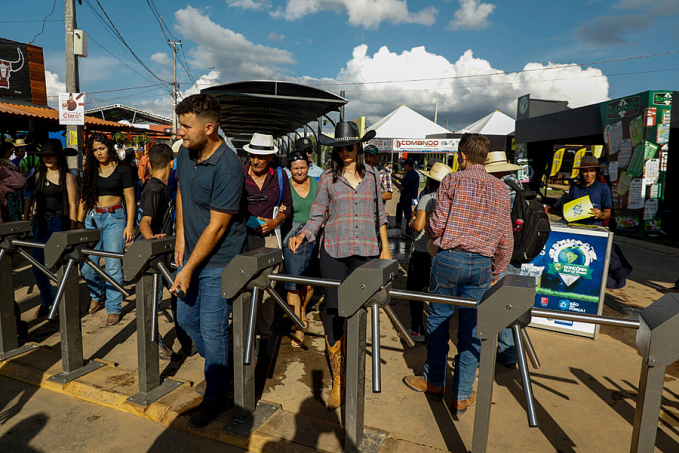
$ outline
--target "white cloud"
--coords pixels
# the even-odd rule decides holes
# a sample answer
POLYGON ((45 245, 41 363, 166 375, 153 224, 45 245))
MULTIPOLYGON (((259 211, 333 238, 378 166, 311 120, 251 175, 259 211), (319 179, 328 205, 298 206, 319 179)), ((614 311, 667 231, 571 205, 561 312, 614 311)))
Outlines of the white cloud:
POLYGON ((394 24, 405 23, 412 23, 426 25, 431 25, 435 22, 438 11, 435 7, 428 7, 416 12, 409 11, 406 0, 363 0, 359 1, 351 0, 288 0, 286 5, 271 13, 272 17, 293 20, 299 19, 307 15, 318 13, 324 11, 346 12, 349 17, 348 23, 357 27, 361 26, 367 29, 376 28, 384 21, 389 21, 394 24))
POLYGON ((550 69, 564 65, 551 63, 527 63, 521 73, 506 73, 493 67, 489 61, 474 57, 471 50, 466 51, 458 60, 452 63, 442 56, 427 52, 422 46, 397 54, 382 46, 373 56, 368 54, 366 44, 355 47, 351 59, 337 76, 336 81, 344 85, 332 85, 325 81, 306 81, 308 83, 333 92, 344 89, 350 102, 347 106, 347 117, 366 115, 372 123, 399 106, 404 104, 427 116, 433 117, 434 104, 438 101, 439 112, 443 115, 471 122, 497 109, 513 117, 516 112, 516 98, 529 92, 534 98, 566 100, 574 107, 600 102, 608 99, 609 84, 607 79, 599 69, 574 67, 550 69), (365 83, 363 82, 390 81, 387 83, 365 83), (418 80, 415 82, 402 82, 407 80, 418 80))
POLYGON ((454 17, 449 23, 447 28, 452 30, 475 29, 485 29, 492 23, 488 21, 488 17, 495 9, 497 5, 490 3, 483 3, 479 0, 459 0, 460 4, 460 8, 455 12, 454 17))
POLYGON ((172 66, 173 63, 172 60, 167 53, 163 52, 157 52, 150 56, 151 61, 155 62, 161 66, 166 67, 172 66))
POLYGON ((45 74, 46 88, 48 100, 48 105, 53 108, 58 108, 58 97, 59 93, 66 93, 66 83, 59 80, 59 75, 48 70, 45 70, 45 74))
POLYGON ((191 58, 190 64, 199 70, 205 68, 213 67, 220 73, 222 78, 229 81, 238 80, 263 79, 273 78, 278 74, 286 72, 284 67, 296 63, 293 55, 287 51, 252 43, 245 38, 242 34, 236 33, 217 24, 196 8, 188 6, 184 9, 178 10, 175 14, 176 21, 175 30, 185 37, 198 45, 188 52, 191 58))
POLYGON ((272 32, 268 35, 268 39, 273 42, 281 42, 284 40, 285 36, 286 35, 280 35, 274 32, 272 32))
POLYGON ((246 10, 261 10, 270 5, 269 1, 263 0, 227 0, 228 7, 233 7, 240 8, 246 10))

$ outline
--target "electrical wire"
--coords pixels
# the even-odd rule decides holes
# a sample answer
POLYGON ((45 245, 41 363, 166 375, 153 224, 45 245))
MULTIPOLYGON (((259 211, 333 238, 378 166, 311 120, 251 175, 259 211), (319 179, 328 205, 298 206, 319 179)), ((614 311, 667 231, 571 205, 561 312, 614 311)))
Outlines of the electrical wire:
POLYGON ((40 32, 34 36, 32 40, 30 41, 31 45, 35 41, 37 37, 44 33, 45 23, 45 22, 54 12, 56 5, 56 0, 54 0, 52 8, 49 14, 47 14, 44 18, 42 22, 42 28, 40 32))

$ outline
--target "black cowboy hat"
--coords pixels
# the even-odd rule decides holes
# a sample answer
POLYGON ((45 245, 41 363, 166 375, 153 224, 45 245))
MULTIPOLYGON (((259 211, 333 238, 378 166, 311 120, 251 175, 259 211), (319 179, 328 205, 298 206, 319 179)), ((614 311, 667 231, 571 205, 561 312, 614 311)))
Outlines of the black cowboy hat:
POLYGON ((33 154, 39 156, 57 155, 70 156, 78 156, 78 151, 72 148, 63 148, 61 141, 58 139, 49 139, 44 142, 36 146, 34 150, 27 151, 29 154, 33 154))
POLYGON ((319 138, 320 143, 325 146, 342 146, 351 145, 367 141, 375 137, 376 133, 374 130, 369 131, 362 137, 360 137, 358 126, 353 122, 338 122, 335 128, 334 138, 329 137, 321 134, 319 138))

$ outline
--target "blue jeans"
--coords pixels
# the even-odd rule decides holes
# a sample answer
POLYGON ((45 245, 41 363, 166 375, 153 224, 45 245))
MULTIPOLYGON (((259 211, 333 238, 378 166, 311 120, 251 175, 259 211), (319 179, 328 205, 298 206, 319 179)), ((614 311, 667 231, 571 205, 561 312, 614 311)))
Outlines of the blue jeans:
MULTIPOLYGON (((516 363, 517 360, 515 346, 512 331, 510 328, 504 328, 498 335, 498 346, 497 351, 499 360, 504 363, 516 363)), ((508 274, 519 275, 521 269, 509 264, 507 270, 499 275, 498 280, 508 274)))
MULTIPOLYGON (((53 303, 55 294, 50 280, 46 275, 36 268, 32 266, 32 271, 38 288, 40 293, 42 307, 49 308, 53 303)), ((46 243, 54 231, 55 232, 62 231, 62 218, 58 217, 45 222, 44 228, 40 228, 37 223, 32 225, 33 242, 46 243)), ((39 262, 44 265, 44 249, 38 248, 33 248, 33 257, 39 262)))
MULTIPOLYGON (((88 212, 84 223, 87 229, 100 229, 101 238, 94 249, 118 253, 123 253, 125 246, 125 241, 123 235, 126 224, 125 208, 120 208, 112 213, 97 213, 93 210, 88 212)), ((106 309, 109 314, 121 314, 123 296, 114 287, 103 280, 90 266, 83 264, 81 268, 81 274, 87 284, 90 297, 96 301, 106 300, 106 309)), ((122 260, 114 258, 105 258, 105 271, 119 284, 123 286, 122 260)), ((96 264, 100 261, 97 257, 91 257, 96 264)))
MULTIPOLYGON (((479 301, 492 282, 491 259, 474 253, 449 250, 442 250, 433 257, 429 289, 430 293, 474 299, 479 301)), ((459 308, 459 316, 457 353, 452 386, 454 399, 461 401, 471 396, 480 356, 480 340, 476 338, 477 309, 459 308)), ((424 379, 431 384, 445 388, 446 369, 449 346, 449 323, 454 311, 454 306, 430 302, 427 330, 429 341, 427 348, 427 360, 424 366, 424 379)))
POLYGON ((228 398, 227 387, 232 375, 232 371, 229 361, 229 341, 228 336, 229 318, 232 308, 232 302, 222 297, 221 280, 222 268, 214 267, 206 267, 195 272, 191 279, 190 285, 185 297, 178 302, 177 313, 179 323, 192 340, 200 356, 205 359, 204 372, 207 385, 203 401, 220 404, 225 403, 228 398))

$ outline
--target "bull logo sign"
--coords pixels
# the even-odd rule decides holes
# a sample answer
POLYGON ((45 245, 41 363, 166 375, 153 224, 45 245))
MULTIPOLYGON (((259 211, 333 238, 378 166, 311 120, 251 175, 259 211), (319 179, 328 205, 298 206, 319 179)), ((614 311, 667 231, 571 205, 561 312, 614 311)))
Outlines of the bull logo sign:
POLYGON ((0 88, 10 90, 10 78, 12 73, 20 71, 24 65, 24 58, 23 54, 19 48, 17 48, 19 58, 15 61, 11 61, 0 59, 0 88))

